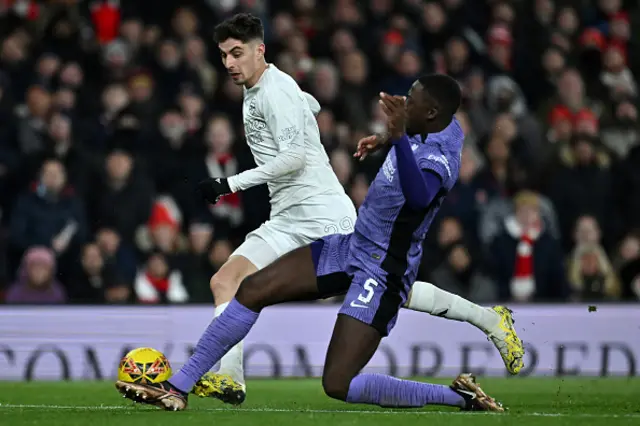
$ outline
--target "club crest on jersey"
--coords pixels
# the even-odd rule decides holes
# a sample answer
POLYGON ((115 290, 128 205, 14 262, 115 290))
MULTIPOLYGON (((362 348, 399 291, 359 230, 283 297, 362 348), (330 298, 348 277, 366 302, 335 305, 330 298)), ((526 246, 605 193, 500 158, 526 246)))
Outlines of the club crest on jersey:
POLYGON ((247 119, 244 124, 245 126, 245 130, 247 133, 251 132, 255 132, 264 130, 266 127, 266 122, 263 121, 258 119, 252 118, 251 119, 247 119))
POLYGON ((255 98, 251 100, 249 104, 249 114, 254 115, 256 115, 257 111, 256 110, 256 100, 255 98))
POLYGON ((394 166, 390 155, 388 155, 383 164, 382 169, 385 176, 389 182, 393 182, 393 177, 395 173, 395 168, 394 166))

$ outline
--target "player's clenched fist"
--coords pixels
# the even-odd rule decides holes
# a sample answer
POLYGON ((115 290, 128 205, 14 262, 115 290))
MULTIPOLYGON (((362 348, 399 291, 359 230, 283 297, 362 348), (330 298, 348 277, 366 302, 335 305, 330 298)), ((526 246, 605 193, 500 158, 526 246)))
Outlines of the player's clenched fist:
POLYGON ((230 194, 232 192, 226 178, 209 178, 198 182, 197 189, 205 200, 214 205, 222 196, 230 194))
POLYGON ((381 91, 379 103, 381 104, 383 111, 388 116, 388 130, 392 139, 398 139, 405 134, 406 120, 405 101, 405 97, 401 96, 392 96, 381 91))

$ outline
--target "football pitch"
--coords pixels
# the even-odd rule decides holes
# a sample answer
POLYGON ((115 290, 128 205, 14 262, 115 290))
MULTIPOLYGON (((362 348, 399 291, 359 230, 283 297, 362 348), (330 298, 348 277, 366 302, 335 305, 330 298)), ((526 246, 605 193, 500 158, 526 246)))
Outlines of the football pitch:
MULTIPOLYGON (((34 382, 28 383, 0 382, 0 424, 10 426, 27 425, 64 426, 137 425, 170 426, 195 425, 273 426, 342 425, 361 426, 414 424, 425 425, 467 426, 512 425, 516 426, 539 425, 640 425, 640 379, 534 378, 494 379, 478 378, 479 382, 488 393, 504 403, 509 412, 503 414, 463 413, 457 410, 440 407, 428 407, 417 410, 393 410, 361 405, 349 405, 331 400, 324 395, 319 380, 250 380, 247 401, 236 409, 214 400, 191 397, 189 409, 183 412, 166 412, 153 407, 136 405, 120 397, 111 382, 34 382)), ((444 384, 448 381, 437 381, 444 384)))

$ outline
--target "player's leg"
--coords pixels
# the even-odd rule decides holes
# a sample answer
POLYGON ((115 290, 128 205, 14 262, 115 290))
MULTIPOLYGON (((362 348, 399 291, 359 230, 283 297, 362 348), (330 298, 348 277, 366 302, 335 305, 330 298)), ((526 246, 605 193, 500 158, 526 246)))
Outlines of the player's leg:
POLYGON ((383 283, 379 279, 365 278, 358 272, 346 298, 337 320, 329 347, 323 375, 323 388, 329 397, 352 403, 363 403, 389 407, 420 407, 430 404, 453 406, 463 409, 472 409, 502 411, 502 407, 480 389, 470 375, 461 375, 451 387, 403 380, 379 374, 359 374, 374 354, 381 340, 394 325, 398 310, 404 301, 399 281, 383 283))
POLYGON ((116 387, 126 397, 136 401, 160 406, 168 409, 179 410, 185 409, 187 404, 187 394, 201 377, 232 347, 242 340, 249 332, 264 307, 284 302, 310 300, 331 295, 322 293, 316 281, 316 267, 319 256, 317 247, 322 248, 322 244, 315 244, 292 251, 267 267, 244 279, 235 298, 229 304, 224 313, 212 321, 197 344, 194 353, 187 362, 169 381, 156 384, 136 384, 117 382, 116 387))
MULTIPOLYGON (((231 256, 218 272, 212 276, 210 283, 216 307, 214 317, 217 317, 221 315, 235 295, 243 279, 260 269, 255 259, 253 261, 242 255, 237 254, 231 256)), ((220 376, 218 382, 223 381, 229 378, 236 382, 235 386, 240 387, 244 394, 243 351, 243 346, 241 341, 239 344, 230 349, 228 353, 221 359, 218 372, 220 376)), ((260 252, 268 254, 273 253, 273 259, 278 258, 274 251, 267 246, 260 252)))
POLYGON ((468 322, 483 331, 498 349, 509 373, 516 374, 524 367, 524 345, 517 335, 511 310, 503 306, 495 306, 491 308, 486 308, 469 301, 457 295, 445 291, 428 282, 416 281, 413 286, 407 301, 403 306, 409 309, 428 313, 432 315, 458 321, 468 322))
MULTIPOLYGON (((216 305, 215 314, 216 319, 224 312, 236 293, 243 279, 271 263, 278 258, 278 253, 260 236, 273 227, 273 222, 269 221, 248 236, 241 246, 236 249, 229 259, 211 279, 210 284, 216 305)), ((203 397, 214 397, 226 403, 237 404, 242 403, 246 397, 246 387, 244 378, 243 359, 243 342, 241 341, 227 352, 221 359, 218 371, 207 373, 199 380, 193 390, 194 394, 203 397)))

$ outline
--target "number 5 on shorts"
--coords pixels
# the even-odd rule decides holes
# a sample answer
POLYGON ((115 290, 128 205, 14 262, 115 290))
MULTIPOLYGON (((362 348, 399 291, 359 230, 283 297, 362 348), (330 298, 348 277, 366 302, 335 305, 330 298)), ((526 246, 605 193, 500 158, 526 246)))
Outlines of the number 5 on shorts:
POLYGON ((368 304, 372 299, 374 295, 374 287, 378 286, 378 282, 371 278, 370 278, 365 281, 363 288, 366 292, 366 295, 364 292, 359 295, 357 299, 363 304, 368 304))

